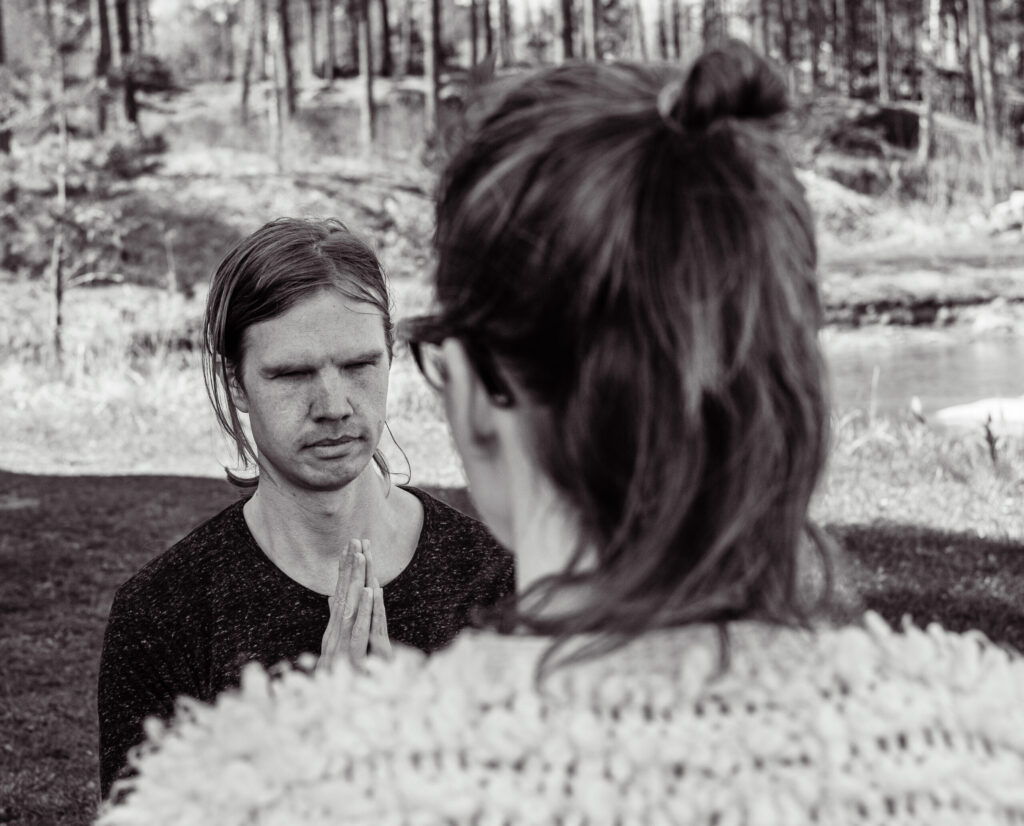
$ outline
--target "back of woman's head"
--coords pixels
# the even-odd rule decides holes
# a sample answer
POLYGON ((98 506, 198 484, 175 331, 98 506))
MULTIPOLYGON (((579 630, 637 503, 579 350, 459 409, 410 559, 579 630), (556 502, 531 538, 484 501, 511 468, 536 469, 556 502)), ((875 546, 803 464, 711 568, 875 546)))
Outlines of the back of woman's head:
POLYGON ((578 614, 553 624, 527 618, 538 630, 637 633, 654 626, 755 616, 780 621, 804 620, 806 604, 798 597, 798 551, 807 523, 807 506, 826 454, 828 416, 824 373, 817 338, 820 315, 812 215, 770 121, 786 109, 784 84, 768 64, 742 44, 732 43, 703 55, 684 78, 673 68, 584 64, 552 68, 520 81, 493 106, 446 171, 438 200, 437 287, 443 325, 470 332, 527 391, 537 462, 581 520, 583 545, 597 551, 597 570, 576 569, 544 584, 586 583, 593 598, 578 614))

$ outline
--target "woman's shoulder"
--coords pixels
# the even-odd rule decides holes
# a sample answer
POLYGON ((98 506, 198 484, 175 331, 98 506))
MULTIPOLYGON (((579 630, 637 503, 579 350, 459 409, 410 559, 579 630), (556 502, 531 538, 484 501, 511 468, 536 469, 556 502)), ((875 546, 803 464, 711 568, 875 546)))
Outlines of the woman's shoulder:
POLYGON ((611 812, 625 822, 645 823, 658 811, 675 823, 708 822, 716 815, 773 812, 784 822, 846 822, 862 811, 886 816, 944 810, 1024 812, 1018 791, 1024 776, 1024 673, 1021 659, 977 635, 908 628, 897 632, 870 614, 858 627, 807 630, 743 623, 728 628, 728 664, 724 664, 718 629, 703 626, 652 633, 598 658, 564 666, 538 682, 536 665, 549 644, 544 639, 468 632, 430 659, 408 650, 360 675, 347 668, 316 674, 289 672, 274 680, 255 665, 244 673, 241 690, 221 697, 213 707, 191 703, 177 726, 155 735, 158 747, 143 757, 126 808, 111 810, 101 824, 178 823, 166 814, 191 801, 207 822, 240 823, 255 809, 287 812, 291 822, 327 821, 337 802, 353 822, 361 813, 377 824, 415 809, 429 822, 470 823, 483 814, 512 822, 539 822, 556 812, 604 823, 611 812))

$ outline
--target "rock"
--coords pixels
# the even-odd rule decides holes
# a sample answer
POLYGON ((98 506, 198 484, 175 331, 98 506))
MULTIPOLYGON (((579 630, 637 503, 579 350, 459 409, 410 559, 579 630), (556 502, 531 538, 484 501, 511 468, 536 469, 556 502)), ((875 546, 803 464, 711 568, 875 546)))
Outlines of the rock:
POLYGON ((1005 435, 1024 436, 1024 396, 1019 397, 982 399, 976 402, 944 408, 936 412, 932 418, 934 422, 948 429, 983 432, 987 424, 996 436, 1005 435))
POLYGON ((1015 190, 1010 196, 1007 202, 1010 204, 1012 210, 1018 215, 1024 218, 1024 190, 1015 190))

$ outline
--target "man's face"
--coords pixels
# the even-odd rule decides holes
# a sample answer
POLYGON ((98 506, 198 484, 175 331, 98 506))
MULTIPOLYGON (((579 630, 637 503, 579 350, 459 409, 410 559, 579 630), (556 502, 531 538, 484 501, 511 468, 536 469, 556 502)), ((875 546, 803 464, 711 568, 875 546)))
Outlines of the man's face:
POLYGON ((252 325, 244 334, 241 386, 232 386, 232 397, 238 409, 249 414, 252 434, 258 450, 262 471, 283 485, 310 491, 338 490, 353 480, 367 467, 380 438, 384 426, 390 365, 382 316, 373 305, 353 300, 332 289, 325 289, 303 299, 278 317, 252 325))

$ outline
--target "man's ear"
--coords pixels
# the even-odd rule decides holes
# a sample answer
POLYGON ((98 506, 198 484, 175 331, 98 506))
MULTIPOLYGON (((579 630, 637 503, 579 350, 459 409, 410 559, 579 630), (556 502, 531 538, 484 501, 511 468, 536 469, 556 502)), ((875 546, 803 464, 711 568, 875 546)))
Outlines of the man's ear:
POLYGON ((249 414, 249 407, 246 393, 240 379, 240 368, 236 365, 228 365, 225 371, 227 376, 227 389, 234 407, 240 412, 249 414))
POLYGON ((485 387, 474 369, 462 343, 457 338, 448 338, 442 346, 447 376, 444 391, 451 427, 460 429, 471 445, 481 448, 492 446, 496 435, 495 420, 496 407, 485 387))

